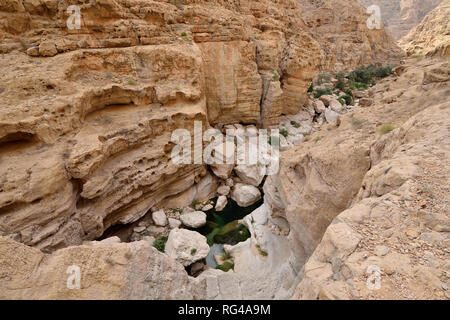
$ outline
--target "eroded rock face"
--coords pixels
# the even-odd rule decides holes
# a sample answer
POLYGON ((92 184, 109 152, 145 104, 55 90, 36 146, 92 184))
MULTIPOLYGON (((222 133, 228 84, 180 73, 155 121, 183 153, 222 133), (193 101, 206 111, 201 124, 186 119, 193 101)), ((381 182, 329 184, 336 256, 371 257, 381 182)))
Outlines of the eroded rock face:
POLYGON ((165 253, 170 257, 176 260, 184 266, 188 266, 199 260, 204 259, 208 254, 210 250, 209 246, 205 237, 198 232, 182 229, 175 228, 170 232, 165 248, 165 253))
POLYGON ((425 55, 432 56, 450 56, 450 24, 448 18, 450 14, 450 0, 442 0, 442 2, 433 10, 426 15, 421 23, 414 28, 399 41, 400 46, 405 50, 408 55, 417 55, 421 56, 425 55))
POLYGON ((170 161, 170 132, 181 127, 192 131, 194 119, 207 123, 201 59, 199 49, 187 44, 173 46, 169 45, 107 50, 75 51, 43 60, 38 65, 19 55, 16 62, 26 71, 15 71, 6 54, 1 59, 3 83, 8 83, 1 98, 0 131, 2 165, 0 171, 1 181, 0 206, 3 210, 0 227, 3 234, 19 234, 19 239, 26 244, 47 250, 52 250, 99 237, 109 226, 134 222, 165 198, 188 189, 206 172, 203 165, 176 165, 170 161), (132 70, 139 80, 130 80, 124 70, 132 70), (33 88, 28 95, 24 95, 23 86, 33 88), (123 64, 116 62, 123 59, 123 64))
MULTIPOLYGON (((283 154, 281 173, 265 184, 267 203, 256 217, 257 225, 252 235, 257 243, 247 243, 241 256, 245 272, 238 274, 210 271, 193 283, 182 267, 204 258, 209 250, 204 237, 197 233, 187 235, 169 215, 170 234, 183 236, 170 238, 165 249, 177 262, 151 248, 152 235, 169 233, 169 228, 152 225, 132 226, 134 234, 142 232, 147 241, 128 244, 109 241, 101 244, 81 245, 83 241, 97 239, 111 227, 136 223, 154 209, 183 207, 195 200, 205 201, 214 195, 219 182, 202 164, 175 165, 170 159, 172 147, 171 134, 175 129, 186 129, 192 133, 194 121, 201 121, 204 129, 238 122, 268 126, 277 125, 282 115, 299 114, 298 138, 286 137, 287 147, 303 141, 303 134, 311 134, 314 109, 307 105, 306 92, 319 67, 330 70, 377 62, 385 63, 398 59, 397 49, 383 31, 371 32, 364 29, 366 17, 353 7, 354 1, 336 1, 303 7, 295 0, 247 2, 224 0, 192 1, 175 4, 164 1, 137 2, 128 0, 79 3, 82 15, 82 31, 68 31, 62 22, 68 18, 65 5, 54 0, 32 3, 7 0, 0 3, 0 70, 0 234, 54 254, 48 255, 5 238, 0 238, 0 254, 2 294, 9 298, 115 298, 119 299, 288 298, 302 273, 301 267, 317 245, 326 228, 338 212, 345 210, 358 191, 370 163, 370 132, 382 116, 370 122, 371 126, 354 134, 349 116, 339 128, 327 127, 305 144, 283 154), (78 263, 97 279, 88 278, 85 290, 72 293, 63 289, 66 263, 78 263), (253 276, 248 267, 254 260, 261 269, 253 276), (334 161, 340 164, 333 171, 334 161)), ((446 82, 446 73, 429 67, 425 72, 406 70, 408 77, 394 84, 382 100, 413 99, 413 93, 446 82), (400 92, 410 79, 423 81, 412 91, 400 92)), ((244 206, 260 200, 259 189, 245 185, 248 192, 235 195, 244 206)), ((229 182, 233 165, 223 173, 215 172, 229 188, 240 189, 239 183, 229 182)), ((406 110, 399 108, 394 112, 414 113, 422 101, 418 99, 406 110)), ((393 170, 393 182, 403 175, 393 170)), ((261 178, 257 173, 254 184, 261 178)))
MULTIPOLYGON (((413 155, 417 153, 422 157, 426 148, 435 150, 435 168, 441 176, 437 180, 442 181, 434 189, 439 199, 443 198, 446 165, 441 166, 440 162, 446 158, 444 150, 445 122, 436 122, 441 113, 438 109, 447 110, 448 78, 444 76, 449 67, 447 62, 430 63, 424 60, 419 66, 409 62, 398 75, 383 80, 369 91, 374 100, 374 105, 341 115, 340 125, 330 124, 313 133, 309 140, 282 153, 280 174, 267 177, 264 187, 264 205, 243 220, 253 234, 249 240, 228 249, 234 258, 237 279, 256 278, 258 283, 264 283, 264 288, 271 288, 275 298, 291 297, 294 292, 294 298, 350 299, 376 297, 425 297, 443 298, 442 292, 437 292, 438 284, 437 274, 441 274, 446 265, 441 257, 445 256, 444 246, 447 240, 447 215, 444 209, 445 200, 436 206, 418 201, 421 206, 430 206, 430 212, 440 212, 436 215, 426 214, 422 223, 412 220, 406 220, 398 226, 402 231, 394 231, 403 237, 405 245, 408 241, 403 235, 439 243, 440 248, 427 254, 432 260, 433 255, 438 255, 437 266, 419 270, 422 281, 429 275, 433 280, 434 289, 427 289, 425 294, 403 294, 398 285, 390 288, 379 295, 373 292, 371 296, 355 294, 351 286, 357 275, 348 272, 347 263, 354 263, 344 255, 357 251, 361 243, 365 243, 368 253, 358 257, 358 264, 371 254, 372 250, 388 260, 382 262, 384 266, 398 258, 394 265, 399 271, 404 262, 411 263, 397 254, 388 256, 393 248, 382 248, 384 241, 391 242, 394 248, 398 238, 390 239, 390 231, 396 223, 388 218, 396 210, 383 207, 385 202, 393 196, 397 197, 396 190, 408 184, 411 179, 425 179, 426 175, 418 169, 418 158, 413 155), (365 231, 356 233, 336 217, 348 208, 358 207, 354 214, 365 219, 372 206, 361 208, 358 203, 369 203, 368 196, 383 205, 373 213, 385 227, 379 229, 370 223, 362 223, 357 227, 365 231), (380 130, 381 124, 393 122, 402 129, 395 129, 391 135, 380 130), (419 143, 426 123, 434 129, 427 133, 428 138, 419 143), (431 77, 437 70, 441 70, 441 77, 431 77), (432 132, 436 133, 436 144, 431 142, 432 132), (390 195, 379 199, 386 191, 390 195), (423 228, 417 226, 425 225, 426 220, 428 227, 423 228), (297 288, 296 283, 301 280, 301 285, 297 288), (419 114, 424 108, 429 111, 419 114), (418 150, 413 147, 418 142, 418 150), (393 295, 385 295, 390 290, 393 295), (405 154, 410 148, 412 153, 405 154)), ((373 260, 367 260, 366 264, 358 267, 361 284, 365 285, 368 275, 360 272, 373 260)), ((227 280, 209 275, 208 279, 213 282, 238 281, 229 275, 227 280)), ((413 252, 412 248, 397 246, 398 253, 413 252)), ((407 279, 413 279, 414 272, 401 272, 407 279)), ((420 292, 425 288, 420 284, 414 292, 420 292)), ((404 199, 415 199, 409 194, 405 194, 404 199)))

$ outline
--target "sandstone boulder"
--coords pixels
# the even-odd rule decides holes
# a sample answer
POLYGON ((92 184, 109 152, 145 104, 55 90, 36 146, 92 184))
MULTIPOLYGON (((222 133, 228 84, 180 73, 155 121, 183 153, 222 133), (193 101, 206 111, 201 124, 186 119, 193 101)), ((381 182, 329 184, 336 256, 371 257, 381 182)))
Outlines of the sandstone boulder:
POLYGON ((215 210, 218 211, 222 211, 225 207, 227 204, 227 197, 225 196, 219 196, 216 203, 215 210))
POLYGON ((206 237, 197 232, 184 229, 179 229, 177 228, 170 231, 167 242, 165 246, 165 252, 167 255, 181 263, 184 266, 188 266, 200 260, 205 258, 208 254, 210 250, 209 246, 207 243, 206 237))
POLYGON ((195 212, 186 213, 181 215, 180 218, 181 222, 187 227, 192 228, 198 228, 204 226, 206 223, 206 214, 202 211, 193 211, 195 212))
POLYGON ((363 107, 370 107, 373 103, 374 102, 373 99, 369 98, 361 98, 359 101, 360 106, 363 107))
POLYGON ((182 223, 181 222, 180 220, 172 218, 168 218, 169 227, 172 229, 180 227, 182 223))
POLYGON ((233 200, 237 202, 237 204, 241 207, 247 207, 255 203, 259 200, 261 199, 261 194, 258 188, 255 187, 255 186, 243 184, 241 183, 237 183, 234 187, 231 196, 233 200))
POLYGON ((239 178, 241 179, 243 183, 252 185, 256 187, 260 185, 264 177, 266 172, 266 167, 263 165, 259 164, 255 164, 253 165, 239 165, 234 168, 234 170, 239 178))
POLYGON ((152 218, 156 226, 163 226, 167 225, 167 218, 165 213, 164 210, 159 210, 152 213, 152 218))
POLYGON ((230 193, 231 187, 226 185, 224 185, 220 186, 217 190, 217 193, 222 196, 226 196, 230 193))
POLYGON ((325 111, 325 120, 329 123, 336 123, 337 119, 339 118, 339 114, 336 112, 328 108, 325 111))
POLYGON ((51 41, 43 41, 39 46, 39 54, 42 56, 47 57, 51 57, 56 55, 57 53, 57 49, 55 43, 51 41))

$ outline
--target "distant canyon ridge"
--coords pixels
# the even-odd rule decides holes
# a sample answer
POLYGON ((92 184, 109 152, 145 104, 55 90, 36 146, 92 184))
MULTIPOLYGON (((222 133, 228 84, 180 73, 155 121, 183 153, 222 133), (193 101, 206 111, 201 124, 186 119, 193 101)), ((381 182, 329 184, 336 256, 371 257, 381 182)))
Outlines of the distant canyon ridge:
POLYGON ((419 24, 426 15, 440 4, 442 0, 359 0, 360 3, 366 7, 373 5, 379 6, 381 10, 381 15, 384 26, 393 37, 397 40, 407 35, 410 30, 419 24))

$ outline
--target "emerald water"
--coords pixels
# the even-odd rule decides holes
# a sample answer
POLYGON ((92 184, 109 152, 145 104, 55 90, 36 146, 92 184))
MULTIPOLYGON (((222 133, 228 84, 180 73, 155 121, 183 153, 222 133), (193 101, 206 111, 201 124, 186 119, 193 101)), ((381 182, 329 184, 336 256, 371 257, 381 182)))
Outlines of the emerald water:
MULTIPOLYGON (((223 244, 228 244, 233 245, 246 240, 250 237, 250 231, 243 225, 237 222, 252 212, 262 204, 263 200, 261 200, 249 207, 239 207, 237 203, 229 198, 226 206, 223 210, 218 212, 214 208, 206 212, 207 216, 207 222, 205 226, 197 230, 206 237, 211 250, 206 260, 207 265, 215 268, 217 265, 214 258, 214 254, 223 254, 223 244)), ((213 199, 215 203, 217 199, 213 199)))

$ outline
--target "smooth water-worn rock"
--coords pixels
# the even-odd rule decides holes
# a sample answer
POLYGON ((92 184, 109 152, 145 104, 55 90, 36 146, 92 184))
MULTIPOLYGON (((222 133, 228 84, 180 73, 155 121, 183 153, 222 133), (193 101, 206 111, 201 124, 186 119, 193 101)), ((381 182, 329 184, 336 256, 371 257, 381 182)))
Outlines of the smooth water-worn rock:
POLYGON ((183 224, 184 225, 190 228, 198 228, 204 226, 206 223, 206 214, 202 211, 193 211, 195 212, 185 213, 181 215, 180 214, 180 219, 183 224))
POLYGON ((97 242, 89 242, 83 245, 58 250, 51 254, 46 254, 5 237, 0 237, 0 267, 2 274, 9 275, 0 279, 0 299, 118 299, 194 299, 205 297, 205 292, 198 296, 193 286, 193 278, 189 277, 181 264, 155 249, 150 243, 143 241, 129 243, 97 242))
POLYGON ((247 207, 255 203, 259 200, 261 199, 261 194, 258 188, 255 187, 255 186, 243 184, 241 183, 237 183, 233 188, 233 190, 231 196, 233 200, 237 202, 237 204, 241 207, 247 207))

